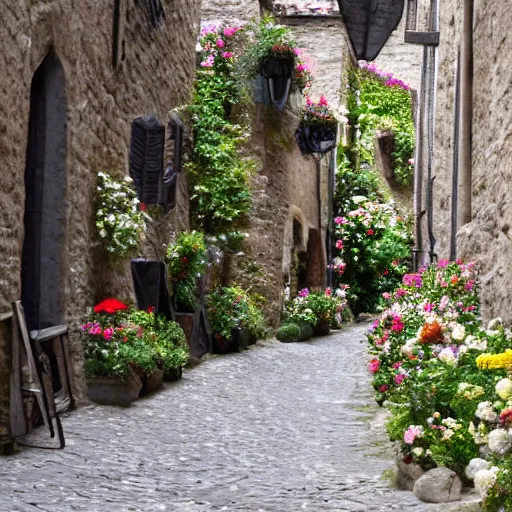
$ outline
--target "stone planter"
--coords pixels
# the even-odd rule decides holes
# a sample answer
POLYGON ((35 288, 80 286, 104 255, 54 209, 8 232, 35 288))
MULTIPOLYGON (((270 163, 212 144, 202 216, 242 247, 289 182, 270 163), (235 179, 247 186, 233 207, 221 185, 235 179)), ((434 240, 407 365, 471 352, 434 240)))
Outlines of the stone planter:
POLYGON ((314 337, 315 336, 325 336, 329 334, 330 332, 330 321, 326 320, 320 320, 313 328, 314 337))
POLYGON ((104 405, 110 405, 127 407, 138 398, 142 387, 142 381, 136 373, 130 370, 130 372, 124 379, 113 377, 97 377, 87 378, 88 398, 92 401, 104 405))
POLYGON ((181 367, 179 368, 175 368, 166 370, 164 373, 163 378, 164 382, 172 382, 180 380, 182 377, 182 369, 181 367))
POLYGON ((164 371, 159 369, 150 374, 145 374, 142 380, 143 385, 140 394, 142 396, 149 394, 161 388, 163 383, 164 371))

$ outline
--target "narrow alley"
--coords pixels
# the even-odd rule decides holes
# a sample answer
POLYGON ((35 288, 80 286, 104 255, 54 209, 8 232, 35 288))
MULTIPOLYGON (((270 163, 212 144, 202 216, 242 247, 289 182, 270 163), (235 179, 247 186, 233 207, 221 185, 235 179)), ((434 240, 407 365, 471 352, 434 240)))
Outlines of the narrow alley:
POLYGON ((272 341, 257 345, 247 353, 210 359, 185 373, 183 380, 125 409, 93 406, 78 409, 63 420, 68 446, 62 451, 26 449, 14 456, 3 459, 0 468, 0 510, 12 512, 38 511, 59 512, 77 510, 90 512, 153 511, 162 510, 176 512, 227 511, 277 512, 306 510, 313 511, 420 511, 428 509, 410 493, 394 491, 382 474, 393 466, 391 445, 387 442, 383 422, 374 420, 381 415, 371 397, 364 336, 367 326, 358 325, 307 343, 282 344, 272 341))

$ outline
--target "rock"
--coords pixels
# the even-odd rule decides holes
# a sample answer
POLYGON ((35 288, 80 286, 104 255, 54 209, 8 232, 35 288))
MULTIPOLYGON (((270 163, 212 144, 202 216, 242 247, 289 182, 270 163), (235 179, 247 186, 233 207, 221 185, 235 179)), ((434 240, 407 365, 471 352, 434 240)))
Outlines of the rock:
POLYGON ((480 470, 490 469, 491 463, 481 458, 473 458, 470 462, 465 471, 465 475, 469 480, 473 480, 476 473, 480 470))
POLYGON ((488 434, 488 444, 489 448, 492 453, 500 455, 504 455, 508 453, 512 448, 512 437, 507 430, 501 429, 497 429, 492 431, 488 434))
POLYGON ((419 465, 415 463, 407 464, 399 457, 396 462, 397 467, 398 471, 396 482, 398 488, 402 490, 408 491, 412 491, 414 487, 415 482, 424 474, 424 470, 419 465))
POLYGON ((445 467, 439 467, 428 471, 421 476, 414 485, 413 492, 420 500, 430 503, 441 503, 455 501, 459 500, 461 496, 462 486, 462 482, 455 472, 445 467))

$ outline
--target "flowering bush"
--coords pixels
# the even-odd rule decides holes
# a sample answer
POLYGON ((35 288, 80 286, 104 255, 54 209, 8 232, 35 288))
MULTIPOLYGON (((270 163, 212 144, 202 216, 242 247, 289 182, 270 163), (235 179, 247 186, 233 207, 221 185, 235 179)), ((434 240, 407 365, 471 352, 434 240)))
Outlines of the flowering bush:
POLYGON ((232 330, 236 328, 246 328, 254 338, 262 338, 266 337, 266 329, 265 320, 263 314, 253 298, 239 286, 231 287, 220 287, 212 291, 208 297, 208 317, 212 332, 229 341, 232 335, 232 330))
POLYGON ((84 346, 86 363, 86 372, 88 376, 120 377, 126 376, 130 368, 136 368, 150 374, 158 369, 169 370, 182 367, 188 360, 188 349, 183 331, 179 325, 172 321, 168 321, 161 315, 156 319, 154 312, 131 310, 124 304, 114 299, 108 299, 95 307, 94 312, 82 327, 85 342, 84 346))
POLYGON ((374 311, 382 301, 381 293, 388 293, 394 289, 407 269, 407 263, 410 256, 412 240, 408 228, 406 218, 398 214, 392 202, 386 203, 367 201, 359 204, 358 208, 335 218, 336 234, 335 249, 339 251, 340 257, 334 260, 332 267, 343 281, 350 286, 349 302, 355 314, 363 311, 374 311))
POLYGON ((181 232, 174 243, 170 244, 167 248, 166 259, 169 278, 171 283, 172 291, 176 298, 181 308, 187 311, 194 311, 197 305, 196 294, 196 279, 204 274, 207 262, 206 247, 203 234, 199 232, 193 231, 191 232, 181 232))
POLYGON ((99 236, 102 240, 109 255, 115 258, 121 258, 131 255, 139 246, 141 237, 145 228, 143 214, 138 208, 139 203, 135 190, 131 187, 132 179, 126 175, 123 180, 117 180, 105 173, 99 171, 98 175, 97 196, 96 225, 99 236))
POLYGON ((222 233, 243 222, 250 208, 251 196, 249 181, 254 165, 251 160, 242 156, 240 152, 241 145, 248 136, 247 129, 229 120, 229 111, 232 106, 242 101, 244 93, 241 81, 233 70, 240 53, 239 39, 244 31, 239 27, 226 27, 209 25, 202 28, 198 41, 199 49, 199 60, 193 104, 187 107, 191 115, 194 143, 189 162, 186 164, 189 180, 193 224, 207 233, 222 233))
POLYGON ((512 381, 505 374, 511 368, 510 348, 512 344, 512 333, 501 325, 501 320, 497 319, 484 326, 478 316, 479 306, 474 263, 440 261, 436 265, 415 274, 405 275, 401 286, 386 296, 387 308, 373 324, 368 336, 372 359, 369 364, 377 399, 381 403, 385 400, 392 413, 388 428, 391 439, 400 442, 405 462, 418 462, 426 469, 436 466, 448 466, 462 476, 471 460, 479 456, 488 459, 493 468, 485 473, 475 475, 475 486, 486 496, 484 509, 496 511, 499 500, 504 503, 511 489, 505 478, 512 450, 512 438, 509 433, 512 423, 512 381))
POLYGON ((346 306, 346 302, 345 298, 346 294, 345 290, 340 288, 333 293, 331 289, 327 288, 324 292, 310 292, 307 288, 300 291, 298 297, 290 301, 285 305, 284 318, 286 323, 304 324, 305 323, 315 327, 320 322, 326 321, 330 323, 334 321, 341 326, 342 320, 342 311, 346 306))

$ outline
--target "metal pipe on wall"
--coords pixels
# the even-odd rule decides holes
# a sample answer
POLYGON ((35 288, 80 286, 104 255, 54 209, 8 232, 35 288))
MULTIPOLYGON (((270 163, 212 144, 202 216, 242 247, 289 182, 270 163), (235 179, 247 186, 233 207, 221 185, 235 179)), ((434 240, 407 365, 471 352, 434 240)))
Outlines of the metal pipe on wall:
POLYGON ((461 128, 460 149, 459 157, 460 167, 459 200, 458 228, 470 222, 472 218, 472 125, 473 103, 473 34, 474 0, 464 0, 464 11, 462 45, 461 74, 461 113, 460 124, 461 128))

